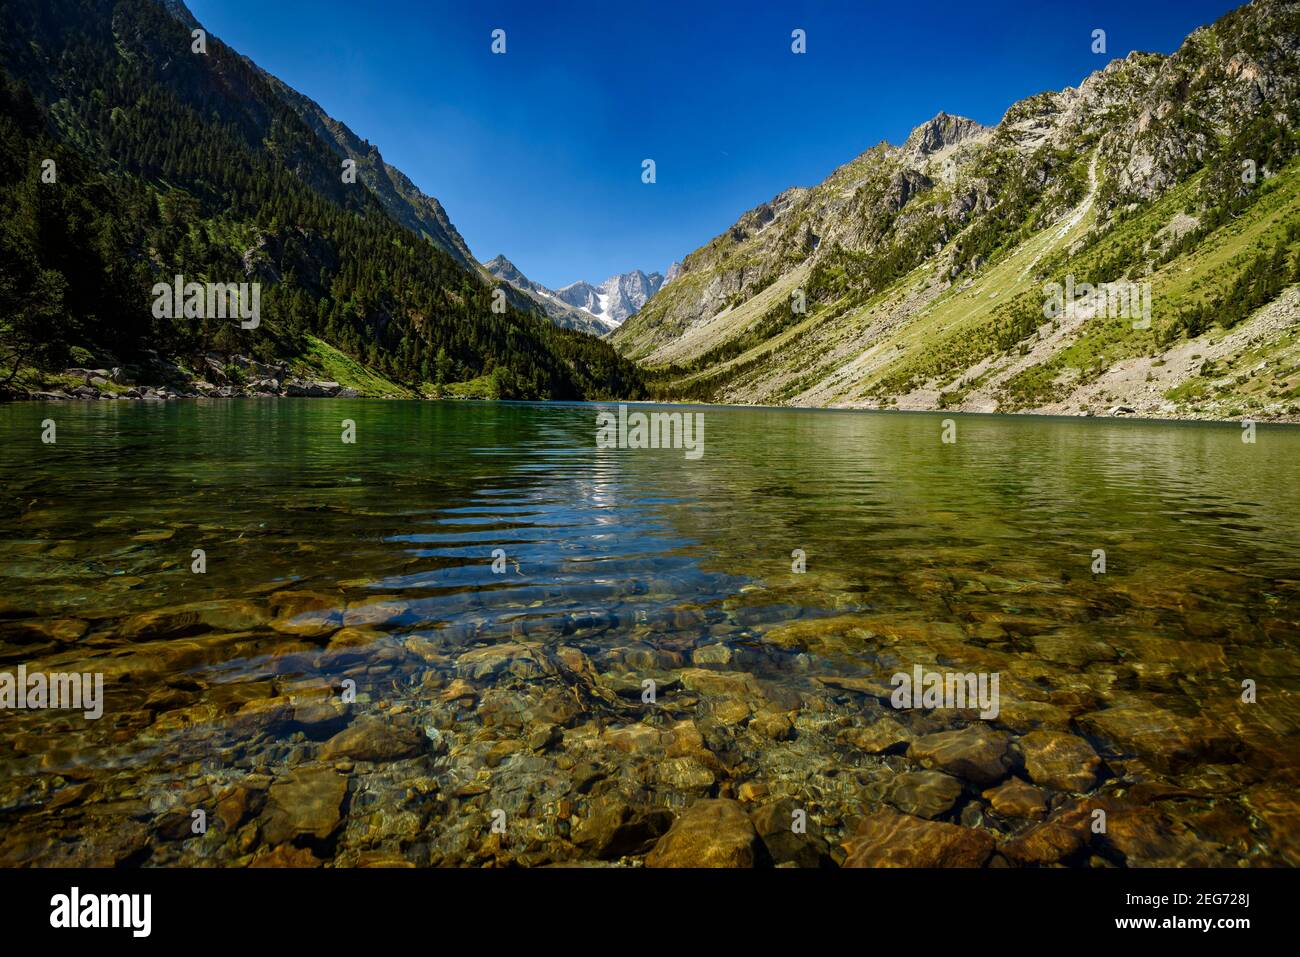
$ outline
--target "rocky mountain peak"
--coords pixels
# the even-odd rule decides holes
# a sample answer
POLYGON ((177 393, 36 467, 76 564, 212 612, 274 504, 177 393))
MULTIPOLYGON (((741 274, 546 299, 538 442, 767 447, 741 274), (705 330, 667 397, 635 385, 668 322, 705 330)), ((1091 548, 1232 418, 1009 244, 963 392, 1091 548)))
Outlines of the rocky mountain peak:
POLYGON ((483 264, 494 276, 511 281, 523 278, 522 274, 515 265, 502 254, 498 255, 483 264))
POLYGON ((928 156, 943 149, 985 132, 988 128, 977 122, 968 118, 949 114, 941 111, 936 116, 915 128, 902 146, 903 152, 918 158, 928 156))

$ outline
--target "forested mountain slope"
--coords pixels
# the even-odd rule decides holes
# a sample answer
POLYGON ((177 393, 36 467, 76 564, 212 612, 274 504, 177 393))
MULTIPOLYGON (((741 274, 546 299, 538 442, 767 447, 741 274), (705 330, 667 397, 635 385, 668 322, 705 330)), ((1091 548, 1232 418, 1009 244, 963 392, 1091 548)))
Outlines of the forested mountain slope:
POLYGON ((205 53, 195 52, 185 11, 171 0, 0 0, 0 380, 11 390, 40 371, 75 365, 144 363, 153 353, 200 372, 207 357, 237 355, 332 374, 361 367, 361 380, 386 382, 397 392, 461 385, 467 394, 567 398, 639 395, 638 370, 594 337, 555 327, 513 291, 502 312, 490 278, 477 267, 439 204, 421 193, 355 136, 209 34, 205 53), (199 283, 261 282, 261 322, 254 330, 223 318, 155 318, 151 288, 178 275, 199 283), (344 182, 342 159, 359 155, 357 182, 344 182), (55 181, 44 181, 45 160, 54 160, 55 181))

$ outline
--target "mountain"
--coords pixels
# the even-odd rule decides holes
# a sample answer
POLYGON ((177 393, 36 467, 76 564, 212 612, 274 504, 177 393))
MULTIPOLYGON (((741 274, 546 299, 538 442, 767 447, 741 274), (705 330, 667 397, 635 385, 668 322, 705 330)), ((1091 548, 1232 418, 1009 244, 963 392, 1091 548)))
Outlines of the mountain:
POLYGON ((245 58, 252 68, 258 70, 284 102, 292 108, 313 132, 341 157, 355 161, 358 179, 375 195, 392 218, 405 227, 427 239, 467 269, 475 270, 477 265, 465 242, 437 199, 424 194, 401 171, 383 161, 377 147, 359 138, 345 125, 329 117, 316 103, 260 69, 245 58))
MULTIPOLYGON (((360 138, 347 126, 329 116, 315 101, 293 89, 246 57, 241 57, 246 65, 264 79, 285 104, 295 111, 308 127, 343 159, 351 159, 356 163, 358 178, 380 201, 393 218, 412 231, 424 236, 468 269, 475 270, 476 263, 465 242, 438 201, 424 194, 399 170, 383 161, 377 147, 360 138)), ((180 0, 162 0, 162 6, 190 31, 203 26, 180 0)))
POLYGON ((200 26, 180 0, 0 0, 0 391, 20 393, 56 385, 67 366, 121 366, 128 377, 159 361, 195 380, 233 368, 284 369, 289 376, 332 380, 366 393, 556 398, 631 397, 642 393, 640 372, 601 340, 553 325, 537 302, 512 291, 502 310, 492 277, 475 262, 442 206, 381 158, 379 150, 209 33, 205 51, 195 51, 190 32, 200 26), (153 287, 179 276, 204 285, 260 284, 260 320, 253 329, 227 318, 159 312, 153 287), (347 183, 343 162, 355 160, 357 177, 347 183))
POLYGON ((487 273, 526 296, 555 323, 562 327, 578 330, 601 337, 614 327, 587 311, 563 301, 551 290, 530 280, 511 262, 501 254, 483 265, 487 273))
POLYGON ((1039 94, 1013 104, 995 127, 942 113, 917 127, 900 147, 879 143, 810 188, 791 188, 742 215, 733 227, 684 258, 680 274, 610 337, 622 352, 655 369, 655 390, 666 398, 788 405, 1013 411, 1295 418, 1300 415, 1300 289, 1300 142, 1300 6, 1291 0, 1256 0, 1193 32, 1174 54, 1133 53, 1088 76, 1077 88, 1039 94))
POLYGON ((655 272, 648 275, 638 270, 610 277, 598 286, 580 280, 554 291, 527 278, 504 256, 499 255, 483 266, 490 274, 535 298, 558 324, 601 334, 609 332, 638 311, 667 281, 662 274, 655 272))
POLYGON ((610 277, 597 287, 583 281, 575 282, 556 291, 555 295, 563 301, 584 310, 614 326, 619 325, 635 313, 660 289, 664 282, 664 276, 656 271, 648 275, 638 269, 630 272, 610 277))

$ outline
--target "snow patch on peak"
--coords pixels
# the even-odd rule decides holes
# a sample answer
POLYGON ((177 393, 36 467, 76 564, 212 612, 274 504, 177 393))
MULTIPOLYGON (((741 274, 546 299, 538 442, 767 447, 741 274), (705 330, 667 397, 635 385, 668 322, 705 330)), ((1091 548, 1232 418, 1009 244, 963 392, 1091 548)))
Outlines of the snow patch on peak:
POLYGON ((665 279, 661 273, 655 272, 648 275, 639 269, 609 277, 597 286, 581 280, 557 290, 555 295, 570 305, 583 310, 613 327, 618 326, 641 308, 664 285, 665 279))

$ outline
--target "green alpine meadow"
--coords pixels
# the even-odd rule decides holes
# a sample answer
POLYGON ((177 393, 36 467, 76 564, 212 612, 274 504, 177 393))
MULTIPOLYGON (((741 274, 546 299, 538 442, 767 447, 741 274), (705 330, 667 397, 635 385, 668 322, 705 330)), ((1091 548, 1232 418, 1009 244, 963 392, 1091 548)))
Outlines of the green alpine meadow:
MULTIPOLYGON (((182 905, 230 892, 212 934, 238 933, 263 902, 346 937, 381 912, 460 914, 448 885, 379 883, 368 868, 670 869, 665 899, 696 869, 942 869, 941 885, 853 885, 889 930, 895 903, 923 922, 969 906, 1074 928, 1154 916, 1179 929, 1247 918, 1248 882, 1300 863, 1300 1, 1154 0, 1152 5, 778 4, 559 5, 138 0, 0 0, 0 874, 41 897, 14 919, 166 939, 182 905), (229 872, 261 867, 343 869, 348 885, 255 884, 229 872), (971 869, 1073 871, 1074 883, 957 874, 971 869), (120 882, 106 868, 164 869, 177 883, 120 882), (1132 869, 1186 869, 1186 885, 1139 883, 1132 869)), ((565 902, 614 893, 631 946, 660 946, 677 925, 576 873, 565 902)), ((529 886, 486 883, 458 892, 551 915, 529 886)), ((756 923, 754 887, 735 908, 712 901, 710 882, 691 906, 756 923)), ((770 899, 785 916, 809 900, 788 884, 770 899)))

